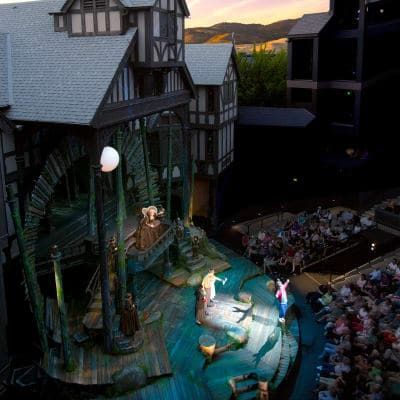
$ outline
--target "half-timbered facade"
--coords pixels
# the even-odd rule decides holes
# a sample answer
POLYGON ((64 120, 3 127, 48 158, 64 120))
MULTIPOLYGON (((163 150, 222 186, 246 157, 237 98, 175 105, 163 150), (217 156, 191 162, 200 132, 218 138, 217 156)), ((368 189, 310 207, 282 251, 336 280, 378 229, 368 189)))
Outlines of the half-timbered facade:
MULTIPOLYGON (((131 216, 144 206, 165 204, 169 200, 160 193, 157 173, 151 169, 148 158, 146 131, 152 116, 169 111, 179 125, 181 162, 179 187, 182 205, 175 213, 188 221, 190 192, 189 165, 190 146, 187 110, 190 99, 195 96, 193 83, 184 61, 183 33, 184 19, 189 13, 184 0, 73 0, 45 0, 34 2, 0 5, 0 215, 1 221, 0 244, 4 244, 4 263, 7 270, 19 272, 7 284, 9 291, 23 299, 27 296, 32 302, 25 312, 33 309, 42 350, 47 352, 47 340, 41 328, 43 324, 36 276, 47 276, 51 270, 49 247, 57 245, 66 259, 64 265, 86 264, 85 255, 90 247, 101 268, 101 292, 104 299, 109 295, 109 284, 105 268, 106 254, 105 237, 106 223, 114 223, 126 203, 131 216), (102 177, 100 170, 100 155, 106 144, 118 148, 121 160, 118 173, 102 177), (4 201, 4 186, 10 189, 7 205, 4 201), (31 273, 12 266, 22 264, 31 273), (118 190, 114 188, 118 179, 118 190)), ((152 260, 162 256, 169 260, 169 248, 173 237, 171 225, 164 239, 145 261, 135 261, 132 268, 148 268, 152 260)), ((109 314, 104 314, 105 338, 112 336, 109 314)), ((3 332, 0 331, 0 371, 3 363, 3 332)), ((2 310, 0 297, 1 329, 6 314, 2 310)), ((0 295, 4 294, 2 284, 0 267, 0 295)), ((126 245, 120 232, 121 248, 126 245)), ((108 302, 104 309, 110 311, 108 302)))
POLYGON ((223 175, 231 165, 234 159, 234 133, 238 110, 238 99, 237 90, 238 72, 235 60, 235 50, 232 43, 226 44, 200 44, 186 45, 186 61, 196 88, 197 97, 190 102, 189 119, 192 132, 192 156, 195 162, 196 169, 195 192, 193 210, 193 214, 199 216, 217 218, 218 200, 218 180, 223 179, 223 175))

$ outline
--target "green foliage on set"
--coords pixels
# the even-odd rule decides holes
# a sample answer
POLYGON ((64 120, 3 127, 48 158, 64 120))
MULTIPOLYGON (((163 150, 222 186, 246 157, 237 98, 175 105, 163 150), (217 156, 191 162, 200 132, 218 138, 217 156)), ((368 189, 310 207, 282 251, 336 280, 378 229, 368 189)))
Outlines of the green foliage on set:
POLYGON ((287 52, 283 50, 278 52, 270 51, 255 51, 250 55, 239 53, 237 57, 237 61, 240 75, 238 95, 239 97, 239 104, 243 106, 282 106, 286 105, 287 56, 287 52))

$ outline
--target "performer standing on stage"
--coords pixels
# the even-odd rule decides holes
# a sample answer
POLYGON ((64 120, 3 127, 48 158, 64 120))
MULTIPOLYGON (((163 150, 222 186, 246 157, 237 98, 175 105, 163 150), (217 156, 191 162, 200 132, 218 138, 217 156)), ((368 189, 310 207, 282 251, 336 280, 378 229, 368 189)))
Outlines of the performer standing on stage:
POLYGON ((282 323, 286 322, 285 321, 285 316, 287 309, 287 302, 288 304, 287 296, 287 292, 286 290, 290 281, 289 280, 289 279, 283 284, 279 278, 277 282, 278 289, 276 293, 276 297, 278 300, 280 305, 279 310, 279 321, 282 323))
POLYGON ((202 285, 198 288, 198 289, 195 294, 196 296, 196 301, 195 312, 196 324, 201 325, 205 319, 208 314, 206 310, 207 299, 207 295, 206 291, 202 285))
POLYGON ((216 294, 215 287, 215 281, 219 281, 223 283, 223 285, 225 285, 227 278, 223 279, 219 278, 215 276, 215 271, 212 267, 204 278, 203 277, 202 285, 205 289, 207 294, 207 306, 212 308, 214 301, 215 303, 214 299, 216 294))

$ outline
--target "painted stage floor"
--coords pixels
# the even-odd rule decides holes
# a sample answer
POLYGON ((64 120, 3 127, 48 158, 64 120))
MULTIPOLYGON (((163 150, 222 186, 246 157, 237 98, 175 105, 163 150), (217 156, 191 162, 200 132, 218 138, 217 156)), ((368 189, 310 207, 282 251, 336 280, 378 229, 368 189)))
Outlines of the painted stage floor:
POLYGON ((266 275, 260 276, 258 267, 249 261, 218 245, 218 249, 226 254, 232 267, 217 275, 228 279, 225 285, 217 283, 217 306, 210 309, 211 321, 223 320, 240 326, 247 331, 249 338, 248 343, 240 349, 219 354, 212 363, 207 365, 205 358, 198 349, 199 336, 210 333, 217 341, 217 347, 227 345, 229 338, 224 330, 226 324, 212 323, 200 326, 196 325, 194 316, 195 290, 188 287, 178 288, 162 281, 150 273, 137 274, 134 284, 134 291, 139 302, 139 309, 151 312, 160 311, 162 315, 163 330, 173 375, 155 380, 152 384, 118 399, 147 400, 188 400, 207 399, 228 400, 232 394, 228 382, 230 378, 241 374, 255 372, 269 381, 271 387, 277 386, 285 377, 297 354, 299 333, 296 319, 288 317, 286 330, 278 324, 278 310, 274 295, 270 288, 270 280, 266 275), (253 306, 235 301, 240 290, 252 295, 253 306))

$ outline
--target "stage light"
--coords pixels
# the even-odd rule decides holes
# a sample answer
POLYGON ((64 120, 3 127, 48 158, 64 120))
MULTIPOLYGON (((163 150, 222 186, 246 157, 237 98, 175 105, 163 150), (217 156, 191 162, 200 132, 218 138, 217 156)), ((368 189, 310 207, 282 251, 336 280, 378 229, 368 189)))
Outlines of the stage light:
POLYGON ((100 160, 101 168, 102 172, 111 172, 117 168, 119 164, 120 158, 119 154, 118 153, 113 147, 107 146, 103 149, 100 160))
POLYGON ((370 248, 372 252, 376 250, 376 243, 372 242, 374 243, 371 243, 371 247, 370 248))
POLYGON ((298 178, 296 177, 295 177, 292 179, 294 183, 297 183, 298 182, 298 178))

